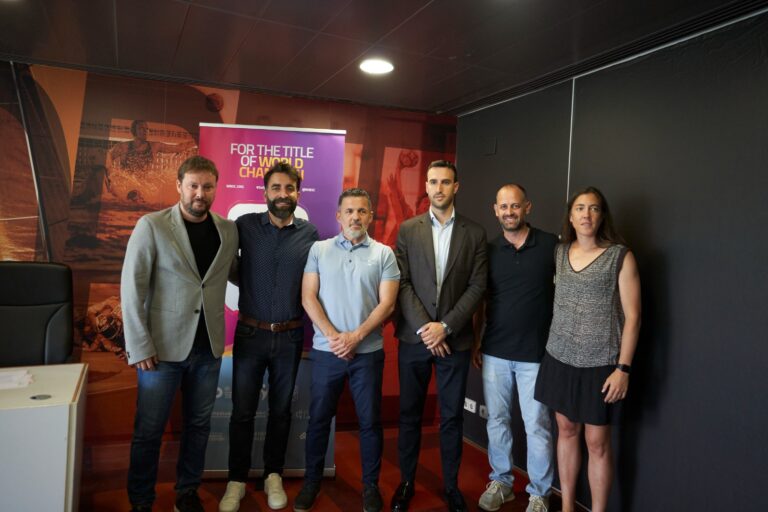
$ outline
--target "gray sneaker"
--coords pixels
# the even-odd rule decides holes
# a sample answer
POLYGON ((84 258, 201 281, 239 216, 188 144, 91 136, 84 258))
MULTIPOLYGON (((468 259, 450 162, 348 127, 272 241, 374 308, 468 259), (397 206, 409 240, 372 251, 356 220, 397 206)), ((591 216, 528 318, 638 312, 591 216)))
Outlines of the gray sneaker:
POLYGON ((493 512, 499 510, 504 503, 514 500, 515 497, 511 487, 505 485, 497 481, 491 481, 486 485, 486 490, 481 496, 477 505, 483 510, 493 512))
POLYGON ((529 499, 529 503, 526 509, 526 512, 548 512, 549 501, 548 497, 537 496, 531 495, 529 499))

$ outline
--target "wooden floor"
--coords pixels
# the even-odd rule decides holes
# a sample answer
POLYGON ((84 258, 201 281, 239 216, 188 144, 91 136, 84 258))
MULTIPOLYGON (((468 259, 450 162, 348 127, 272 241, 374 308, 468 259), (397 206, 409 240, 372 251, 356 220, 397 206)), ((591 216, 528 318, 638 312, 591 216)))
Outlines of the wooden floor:
MULTIPOLYGON (((126 442, 109 446, 89 447, 86 452, 81 489, 80 510, 101 512, 126 511, 130 508, 125 488, 127 470, 128 448, 126 442)), ((324 512, 344 512, 362 510, 358 438, 356 432, 338 432, 336 439, 336 455, 337 477, 323 481, 322 489, 313 511, 324 512)), ((429 426, 423 434, 420 463, 417 474, 416 497, 412 500, 410 512, 442 511, 446 509, 442 496, 442 483, 437 429, 429 426)), ((470 510, 479 510, 477 500, 485 488, 489 469, 485 452, 465 442, 459 482, 470 510)), ((400 479, 397 458, 397 428, 385 429, 384 450, 380 482, 380 488, 385 501, 385 511, 389 511, 389 501, 400 479)), ((175 452, 170 446, 162 453, 155 511, 172 511, 174 502, 175 452)), ((198 491, 207 512, 215 512, 226 485, 225 480, 205 480, 198 491)), ((517 475, 514 484, 515 500, 503 506, 501 512, 524 512, 527 505, 527 495, 524 490, 527 479, 523 473, 517 475)), ((247 494, 241 503, 241 511, 269 511, 264 493, 256 490, 253 484, 249 484, 247 494)), ((292 510, 292 502, 302 483, 301 479, 285 478, 284 483, 289 499, 289 506, 286 510, 292 510)), ((560 510, 560 500, 554 495, 550 505, 550 511, 560 510)))

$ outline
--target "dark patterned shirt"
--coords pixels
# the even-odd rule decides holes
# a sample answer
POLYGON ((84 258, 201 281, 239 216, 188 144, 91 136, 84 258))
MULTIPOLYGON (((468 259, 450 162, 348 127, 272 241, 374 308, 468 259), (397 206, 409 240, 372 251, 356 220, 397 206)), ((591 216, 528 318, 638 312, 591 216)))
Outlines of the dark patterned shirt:
POLYGON ((267 322, 282 322, 299 318, 304 314, 301 304, 301 283, 309 249, 319 238, 316 228, 306 220, 295 218, 293 224, 280 229, 270 222, 268 212, 245 214, 236 220, 240 243, 239 274, 239 308, 240 312, 254 319, 267 322))

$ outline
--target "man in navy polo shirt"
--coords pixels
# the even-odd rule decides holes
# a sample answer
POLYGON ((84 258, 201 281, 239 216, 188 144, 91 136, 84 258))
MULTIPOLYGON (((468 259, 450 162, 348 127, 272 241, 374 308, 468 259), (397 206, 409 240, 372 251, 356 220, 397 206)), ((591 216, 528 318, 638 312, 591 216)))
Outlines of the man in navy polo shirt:
POLYGON ((512 394, 516 386, 527 439, 527 469, 530 481, 526 489, 530 496, 526 512, 547 512, 554 471, 550 417, 548 408, 534 399, 534 387, 547 339, 552 316, 554 287, 553 278, 555 272, 554 255, 557 237, 530 226, 525 220, 533 207, 523 187, 516 184, 502 186, 497 193, 494 209, 503 233, 488 244, 489 271, 486 305, 486 326, 482 341, 473 348, 473 362, 482 368, 485 400, 488 411, 487 425, 489 462, 491 466, 490 481, 479 501, 479 508, 489 511, 499 510, 504 503, 515 499, 512 492, 513 476, 511 417, 512 394))
POLYGON ((311 245, 320 238, 314 225, 294 216, 300 194, 301 176, 289 163, 277 162, 264 176, 267 212, 245 214, 236 220, 240 240, 239 281, 239 317, 236 329, 233 351, 232 415, 230 419, 229 480, 226 491, 219 505, 219 512, 234 512, 238 510, 246 488, 245 484, 251 467, 251 456, 254 434, 254 417, 258 407, 265 371, 268 371, 268 416, 263 456, 264 462, 264 486, 269 508, 277 510, 287 506, 287 498, 282 485, 282 475, 291 422, 291 403, 304 340, 304 311, 301 304, 301 276, 311 245))
POLYGON ((342 229, 336 237, 315 243, 310 251, 304 273, 302 288, 302 302, 314 325, 310 415, 305 448, 306 468, 304 484, 294 502, 294 511, 306 511, 312 508, 319 490, 331 425, 344 384, 348 379, 359 423, 360 450, 362 462, 363 512, 379 512, 383 506, 378 486, 383 440, 380 417, 384 356, 381 324, 393 313, 399 287, 400 272, 392 249, 370 238, 366 233, 373 216, 370 198, 366 191, 357 188, 346 190, 340 195, 336 217, 342 229))

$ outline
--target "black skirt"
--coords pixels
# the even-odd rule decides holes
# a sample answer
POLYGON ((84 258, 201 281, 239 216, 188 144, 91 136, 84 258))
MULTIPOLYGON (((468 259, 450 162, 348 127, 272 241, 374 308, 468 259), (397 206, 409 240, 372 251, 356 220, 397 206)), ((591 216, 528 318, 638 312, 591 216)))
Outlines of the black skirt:
POLYGON ((602 388, 606 379, 616 370, 614 365, 584 368, 575 367, 561 362, 553 357, 549 353, 545 353, 539 371, 535 387, 535 399, 567 417, 571 422, 595 425, 616 425, 620 420, 622 400, 612 404, 605 403, 602 388))

